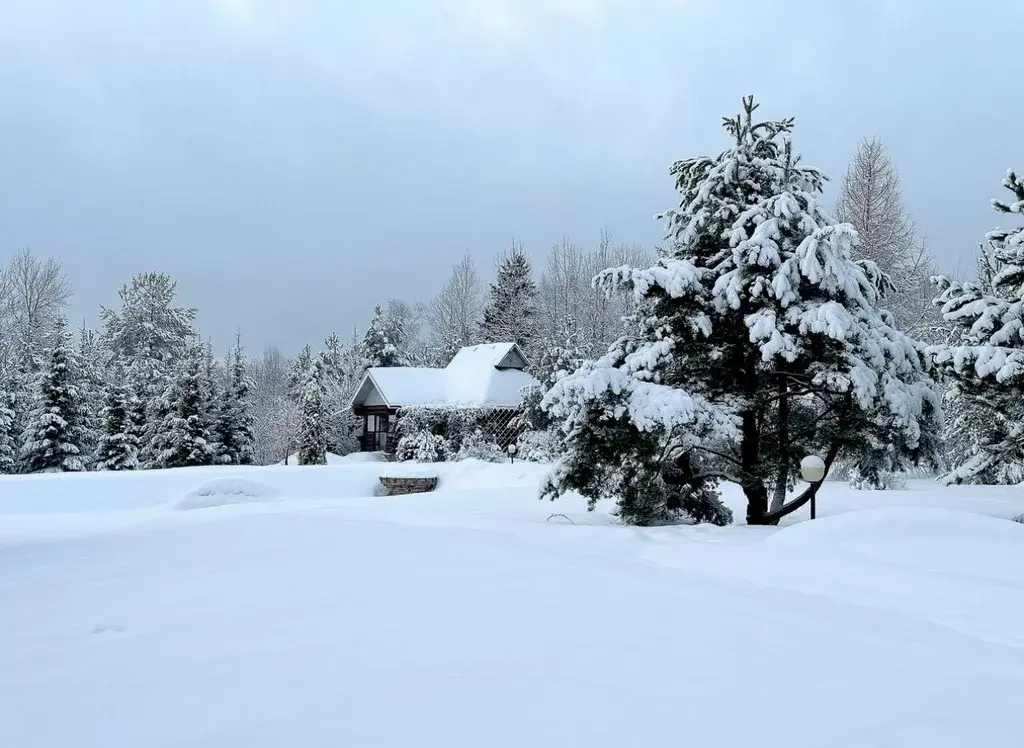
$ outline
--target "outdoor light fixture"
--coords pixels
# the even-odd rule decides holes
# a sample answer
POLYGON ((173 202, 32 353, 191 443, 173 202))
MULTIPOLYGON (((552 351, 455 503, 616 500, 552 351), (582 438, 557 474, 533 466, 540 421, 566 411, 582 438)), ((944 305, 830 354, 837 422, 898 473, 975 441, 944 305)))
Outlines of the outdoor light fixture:
POLYGON ((514 464, 514 459, 517 449, 516 444, 513 443, 508 446, 507 450, 510 456, 510 461, 514 464))
POLYGON ((817 483, 823 481, 825 474, 825 463, 821 458, 815 455, 808 455, 801 461, 800 466, 801 475, 804 480, 809 483, 817 483))
POLYGON ((819 457, 815 455, 808 455, 801 460, 800 467, 801 476, 807 483, 812 484, 809 490, 812 491, 810 502, 810 517, 812 520, 816 518, 816 494, 817 488, 816 484, 820 483, 825 477, 826 467, 824 461, 819 457))

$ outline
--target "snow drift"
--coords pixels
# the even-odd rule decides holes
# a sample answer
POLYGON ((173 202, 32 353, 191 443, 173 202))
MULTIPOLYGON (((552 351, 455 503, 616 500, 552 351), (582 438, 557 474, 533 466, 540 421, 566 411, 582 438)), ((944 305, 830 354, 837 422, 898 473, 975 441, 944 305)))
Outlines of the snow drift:
POLYGON ((434 465, 441 479, 436 493, 381 499, 371 495, 382 465, 202 469, 119 475, 0 479, 0 745, 58 748, 201 748, 477 746, 648 746, 674 743, 722 748, 783 745, 788 748, 1019 747, 1019 696, 1024 690, 1024 590, 1018 580, 1024 527, 1008 522, 1010 495, 934 488, 867 496, 832 484, 822 490, 820 507, 828 518, 781 528, 682 526, 644 529, 619 527, 603 509, 587 514, 582 501, 537 501, 542 466, 468 463, 434 465), (222 503, 215 511, 178 511, 188 495, 222 503), (975 505, 999 519, 964 512, 975 505), (880 501, 909 505, 878 510, 880 501))

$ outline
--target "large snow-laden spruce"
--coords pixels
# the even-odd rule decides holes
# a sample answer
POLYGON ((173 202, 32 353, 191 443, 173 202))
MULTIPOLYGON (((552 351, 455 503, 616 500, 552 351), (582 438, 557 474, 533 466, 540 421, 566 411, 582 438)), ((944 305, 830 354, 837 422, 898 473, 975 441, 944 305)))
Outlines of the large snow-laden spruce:
POLYGON ((86 469, 82 454, 82 445, 85 433, 85 417, 79 385, 80 370, 77 353, 72 349, 65 319, 59 318, 53 331, 49 354, 43 364, 35 389, 34 406, 28 418, 21 450, 22 467, 25 472, 79 472, 86 469))
MULTIPOLYGON (((981 273, 978 282, 956 282, 944 277, 935 278, 940 292, 936 300, 946 321, 955 327, 955 341, 950 345, 933 347, 935 361, 952 381, 960 409, 954 424, 974 437, 965 458, 943 479, 949 482, 1016 483, 1024 480, 1024 225, 1011 229, 999 229, 988 233, 982 251, 981 273)), ((1024 180, 1011 170, 1002 183, 1013 195, 1011 202, 993 201, 993 206, 1000 214, 1024 216, 1024 180)))
POLYGON ((725 479, 741 484, 747 500, 747 522, 772 524, 810 499, 819 483, 787 502, 804 455, 820 454, 829 468, 840 454, 864 475, 877 475, 915 460, 933 461, 941 424, 940 397, 921 346, 896 329, 891 316, 878 306, 885 279, 874 264, 851 259, 858 235, 850 225, 833 223, 819 201, 825 177, 816 169, 801 164, 791 145, 792 120, 755 122, 753 99, 745 99, 742 114, 724 121, 734 145, 717 156, 675 162, 671 170, 682 198, 679 208, 665 213, 668 242, 657 263, 646 270, 626 266, 607 270, 594 281, 608 292, 630 291, 638 304, 626 335, 604 356, 553 386, 543 404, 563 425, 567 449, 544 492, 552 497, 573 489, 592 500, 618 497, 627 521, 656 521, 682 510, 719 523, 729 519, 715 498, 715 481, 725 479))
POLYGON ((490 285, 488 300, 480 327, 480 340, 485 343, 504 342, 516 342, 529 358, 533 356, 538 330, 537 288, 532 276, 532 267, 521 246, 516 243, 501 260, 498 268, 496 281, 490 285))

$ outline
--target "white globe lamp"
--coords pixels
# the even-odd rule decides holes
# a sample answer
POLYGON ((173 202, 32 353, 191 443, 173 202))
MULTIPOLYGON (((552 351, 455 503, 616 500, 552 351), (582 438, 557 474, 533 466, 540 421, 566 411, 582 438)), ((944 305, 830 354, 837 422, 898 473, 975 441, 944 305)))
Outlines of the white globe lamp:
POLYGON ((808 455, 801 460, 800 466, 800 470, 803 480, 812 485, 812 492, 810 502, 810 517, 812 520, 816 518, 816 484, 819 484, 825 478, 826 467, 824 461, 819 457, 815 455, 808 455))
POLYGON ((825 463, 821 458, 815 455, 810 455, 803 458, 800 464, 801 477, 808 483, 817 483, 823 480, 825 475, 825 463))

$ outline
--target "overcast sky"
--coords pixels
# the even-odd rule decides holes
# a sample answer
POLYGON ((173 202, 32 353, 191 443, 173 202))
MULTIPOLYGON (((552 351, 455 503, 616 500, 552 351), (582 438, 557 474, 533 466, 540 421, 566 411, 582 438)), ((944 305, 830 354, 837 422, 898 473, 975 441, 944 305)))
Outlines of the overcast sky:
POLYGON ((653 246, 662 235, 654 214, 676 203, 667 169, 673 159, 722 150, 727 144, 719 123, 753 92, 767 117, 796 116, 796 148, 837 181, 862 136, 882 136, 904 177, 906 201, 945 270, 970 269, 980 236, 1000 220, 988 206, 1007 167, 1024 168, 1019 42, 1024 3, 1006 0, 961 3, 908 0, 811 3, 782 0, 10 0, 0 0, 0 260, 21 247, 61 258, 76 287, 74 317, 95 323, 99 303, 115 304, 117 288, 135 272, 160 269, 179 279, 182 302, 199 307, 202 329, 223 346, 240 326, 251 350, 273 342, 290 352, 331 332, 365 325, 374 304, 393 296, 415 301, 432 295, 467 248, 489 272, 493 255, 517 237, 537 262, 562 235, 590 244, 605 226, 616 239, 653 246))

